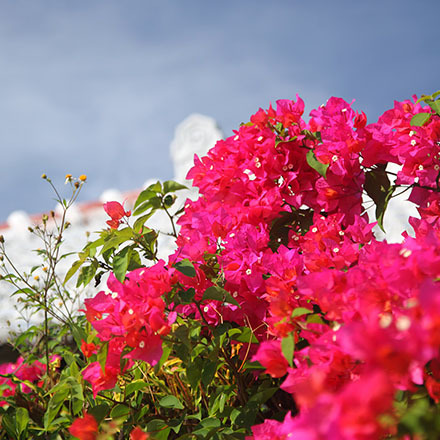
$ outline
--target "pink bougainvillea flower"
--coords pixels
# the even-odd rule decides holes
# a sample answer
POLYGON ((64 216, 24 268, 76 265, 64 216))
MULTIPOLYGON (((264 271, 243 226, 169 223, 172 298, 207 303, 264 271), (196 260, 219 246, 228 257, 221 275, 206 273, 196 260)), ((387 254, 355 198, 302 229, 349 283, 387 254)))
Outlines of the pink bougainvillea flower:
POLYGON ((97 438, 98 430, 98 424, 96 420, 91 414, 85 413, 83 417, 77 418, 70 427, 69 430, 70 434, 77 438, 81 440, 94 440, 97 438))
POLYGON ((82 374, 83 374, 84 379, 91 383, 94 397, 96 398, 98 392, 104 390, 110 389, 116 386, 119 369, 108 367, 106 365, 105 371, 103 371, 99 362, 93 362, 88 365, 82 374))
POLYGON ((271 376, 276 378, 284 376, 287 373, 288 363, 284 356, 281 350, 281 346, 280 341, 276 340, 270 341, 263 341, 260 345, 257 353, 253 356, 252 361, 259 361, 266 369, 266 373, 270 374, 271 376))
POLYGON ((124 207, 120 203, 115 201, 104 203, 103 207, 105 211, 111 218, 111 220, 108 220, 107 223, 112 229, 117 229, 120 224, 123 217, 128 217, 131 215, 131 211, 125 211, 124 207))

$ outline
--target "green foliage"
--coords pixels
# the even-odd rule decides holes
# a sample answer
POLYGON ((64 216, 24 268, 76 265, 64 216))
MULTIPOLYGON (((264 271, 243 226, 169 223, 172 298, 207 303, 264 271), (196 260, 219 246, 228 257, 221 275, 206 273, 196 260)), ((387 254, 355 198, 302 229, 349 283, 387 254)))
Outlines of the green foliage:
POLYGON ((383 221, 385 212, 389 202, 396 188, 394 185, 391 185, 386 170, 386 165, 378 165, 366 173, 364 188, 368 195, 376 204, 376 218, 379 226, 384 231, 383 221))
POLYGON ((316 156, 313 150, 309 150, 306 156, 306 158, 308 165, 319 173, 322 177, 326 178, 326 173, 329 166, 329 164, 325 164, 319 161, 316 156))

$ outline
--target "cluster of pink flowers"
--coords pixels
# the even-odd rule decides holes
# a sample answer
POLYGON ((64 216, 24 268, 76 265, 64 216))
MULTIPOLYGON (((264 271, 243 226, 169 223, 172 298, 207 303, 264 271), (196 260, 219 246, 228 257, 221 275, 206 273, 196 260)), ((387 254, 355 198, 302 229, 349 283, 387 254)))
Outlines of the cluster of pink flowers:
MULTIPOLYGON (((165 303, 162 296, 171 289, 171 282, 169 271, 164 267, 164 262, 160 261, 152 267, 139 269, 131 272, 122 285, 112 274, 108 282, 109 293, 101 291, 93 298, 85 300, 86 316, 93 327, 99 340, 108 345, 108 351, 104 370, 98 361, 91 362, 83 372, 84 378, 92 384, 94 396, 101 390, 110 389, 114 387, 121 372, 121 356, 125 360, 123 370, 129 368, 135 360, 142 360, 154 366, 160 359, 162 354, 162 342, 161 337, 169 333, 175 314, 164 315, 165 303)), ((97 348, 93 343, 83 342, 82 349, 86 357, 92 356, 97 348)))
MULTIPOLYGON (((5 398, 15 395, 18 387, 20 392, 25 394, 29 394, 33 391, 26 383, 26 381, 39 385, 41 385, 41 381, 46 372, 46 365, 39 361, 27 362, 21 355, 15 362, 0 364, 0 375, 4 375, 0 379, 0 384, 3 388, 0 395, 5 398), (24 381, 20 385, 6 376, 12 375, 19 381, 24 381)), ((59 363, 60 356, 55 355, 50 358, 51 367, 55 368, 59 363)), ((0 401, 0 406, 3 407, 8 405, 6 401, 0 401)))
POLYGON ((155 365, 161 356, 161 337, 169 332, 176 313, 200 317, 200 310, 193 304, 175 307, 173 313, 167 313, 162 296, 171 290, 173 284, 195 289, 198 301, 213 282, 204 270, 207 255, 216 257, 224 281, 223 286, 240 305, 228 304, 213 300, 203 304, 204 319, 212 325, 227 321, 249 326, 260 342, 251 349, 253 360, 258 360, 274 378, 284 377, 282 388, 293 395, 300 414, 288 414, 283 422, 269 420, 253 428, 253 439, 258 440, 297 437, 305 440, 332 439, 376 439, 394 432, 399 417, 392 407, 395 393, 400 390, 411 392, 424 387, 435 402, 440 401, 440 252, 440 198, 438 186, 440 163, 440 117, 433 114, 423 126, 411 126, 411 120, 417 113, 433 111, 411 101, 398 102, 375 123, 368 125, 365 114, 354 111, 350 104, 339 98, 331 98, 326 104, 311 112, 308 124, 302 119, 304 103, 298 96, 295 101, 285 100, 277 101, 276 109, 260 110, 227 139, 221 141, 203 158, 195 157, 195 165, 188 174, 202 194, 197 201, 188 201, 179 223, 178 249, 167 266, 162 261, 151 267, 131 272, 123 285, 112 277, 109 282, 110 293, 100 292, 95 298, 86 301, 86 313, 100 340, 109 345, 105 372, 96 360, 86 368, 83 376, 93 384, 94 393, 113 387, 120 372, 120 357, 126 359, 126 369, 136 358, 155 365), (416 237, 404 236, 401 245, 376 241, 363 204, 367 171, 389 162, 402 166, 395 183, 399 185, 413 185, 411 200, 418 204, 421 219, 411 219, 416 237), (292 359, 285 359, 281 342, 292 333, 296 342, 303 342, 292 359), (195 265, 196 277, 186 277, 175 270, 173 264, 184 257, 195 265))

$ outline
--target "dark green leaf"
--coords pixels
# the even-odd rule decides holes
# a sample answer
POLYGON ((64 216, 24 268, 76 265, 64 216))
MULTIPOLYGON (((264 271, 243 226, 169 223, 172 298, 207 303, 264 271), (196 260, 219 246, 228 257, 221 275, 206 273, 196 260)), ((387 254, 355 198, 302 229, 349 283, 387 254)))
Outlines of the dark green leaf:
POLYGON ((170 395, 163 397, 159 402, 160 407, 175 409, 184 409, 184 407, 180 401, 174 395, 170 395))
POLYGON ((15 439, 17 438, 16 433, 16 423, 11 414, 6 413, 2 415, 2 419, 1 421, 3 430, 4 429, 11 439, 15 439))
POLYGON ((78 325, 74 323, 72 323, 71 328, 72 332, 72 336, 73 336, 78 347, 78 348, 81 346, 82 340, 87 340, 87 335, 83 327, 78 325))
POLYGON ((187 304, 192 303, 193 300, 196 292, 194 288, 190 288, 185 291, 183 290, 179 291, 178 295, 182 304, 187 304))
POLYGON ((135 250, 131 249, 131 251, 129 254, 129 262, 127 270, 129 272, 140 268, 145 266, 141 263, 141 260, 139 254, 135 250))
POLYGON ((201 378, 202 383, 205 387, 209 385, 213 379, 217 369, 217 362, 211 361, 207 361, 204 366, 203 369, 202 373, 201 378))
POLYGON ((413 126, 422 126, 426 124, 429 120, 431 117, 431 113, 418 113, 413 116, 410 123, 412 127, 413 126))
POLYGON ((364 188, 368 195, 374 202, 376 205, 376 218, 381 229, 384 231, 383 222, 384 215, 389 201, 395 189, 395 187, 391 185, 386 172, 386 165, 381 165, 366 173, 364 188))
POLYGON ((167 440, 171 429, 163 420, 158 419, 154 419, 149 422, 148 421, 147 428, 148 432, 152 434, 154 439, 157 440, 167 440))
POLYGON ((203 295, 202 301, 203 300, 216 300, 236 305, 240 307, 240 304, 233 298, 231 294, 224 289, 218 286, 212 286, 207 289, 203 295))
POLYGON ((260 404, 264 403, 272 397, 275 392, 279 390, 279 388, 275 387, 270 387, 272 388, 268 388, 260 390, 252 395, 249 399, 249 401, 254 401, 260 404))
POLYGON ((383 220, 386 209, 389 202, 394 192, 395 188, 393 185, 392 187, 390 187, 385 196, 384 201, 382 205, 378 205, 376 209, 376 216, 379 227, 385 232, 385 230, 383 224, 383 220))
POLYGON ((125 395, 128 396, 134 393, 135 392, 140 390, 144 388, 148 385, 145 381, 141 380, 136 380, 126 385, 125 391, 125 395))
POLYGON ((329 164, 324 164, 319 161, 316 156, 313 150, 309 150, 306 156, 306 159, 309 166, 314 169, 322 176, 326 179, 326 173, 329 166, 329 164))
POLYGON ((196 275, 196 271, 193 264, 187 259, 184 259, 180 261, 175 263, 174 266, 178 271, 185 275, 189 277, 195 277, 196 275))
POLYGON ((110 405, 107 403, 102 403, 93 407, 88 410, 89 413, 94 416, 98 423, 100 423, 108 414, 110 409, 110 405))
POLYGON ((111 419, 125 418, 127 417, 130 411, 128 406, 123 404, 118 404, 111 410, 110 415, 111 419))
POLYGON ((201 374, 203 365, 203 361, 200 357, 196 357, 188 366, 186 370, 186 374, 188 382, 193 389, 196 389, 198 384, 201 379, 201 374))

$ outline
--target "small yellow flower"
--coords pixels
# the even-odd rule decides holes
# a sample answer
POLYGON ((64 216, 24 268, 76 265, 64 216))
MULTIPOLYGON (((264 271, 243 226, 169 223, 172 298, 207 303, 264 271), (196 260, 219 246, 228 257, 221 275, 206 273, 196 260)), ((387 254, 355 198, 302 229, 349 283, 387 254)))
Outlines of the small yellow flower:
POLYGON ((41 178, 43 179, 47 179, 47 175, 46 174, 42 174, 41 178))
POLYGON ((39 278, 41 278, 37 275, 35 275, 34 278, 35 281, 39 281, 39 278))
POLYGON ((72 175, 70 174, 66 174, 65 178, 66 180, 70 180, 72 177, 72 175))
POLYGON ((85 182, 87 178, 88 177, 84 174, 83 174, 79 176, 79 180, 83 182, 85 182))

